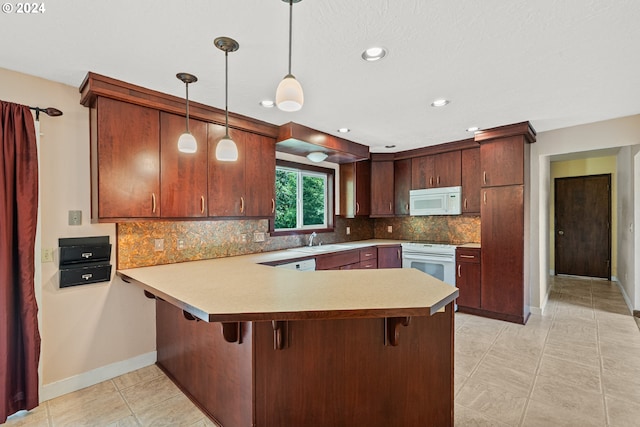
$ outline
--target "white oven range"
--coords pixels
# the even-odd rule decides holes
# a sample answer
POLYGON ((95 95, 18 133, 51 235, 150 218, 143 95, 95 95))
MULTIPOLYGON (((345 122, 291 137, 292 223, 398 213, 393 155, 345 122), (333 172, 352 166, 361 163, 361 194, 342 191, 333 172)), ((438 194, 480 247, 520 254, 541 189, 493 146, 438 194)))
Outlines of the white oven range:
POLYGON ((456 245, 425 242, 411 242, 407 243, 402 243, 402 268, 415 268, 455 287, 456 268, 455 253, 456 245))

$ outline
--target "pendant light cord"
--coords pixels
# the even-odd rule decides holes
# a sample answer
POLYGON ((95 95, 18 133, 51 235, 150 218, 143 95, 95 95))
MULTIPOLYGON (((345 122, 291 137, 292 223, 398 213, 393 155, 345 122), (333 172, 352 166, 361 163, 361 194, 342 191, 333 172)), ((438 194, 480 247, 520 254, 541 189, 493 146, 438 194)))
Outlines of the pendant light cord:
POLYGON ((290 7, 289 28, 289 64, 288 75, 291 75, 291 71, 292 51, 292 18, 293 0, 290 0, 290 7))
POLYGON ((228 116, 228 51, 225 51, 225 123, 226 133, 225 138, 230 139, 229 135, 228 116))
POLYGON ((186 133, 190 133, 189 126, 189 97, 188 88, 189 82, 185 83, 186 87, 186 133))

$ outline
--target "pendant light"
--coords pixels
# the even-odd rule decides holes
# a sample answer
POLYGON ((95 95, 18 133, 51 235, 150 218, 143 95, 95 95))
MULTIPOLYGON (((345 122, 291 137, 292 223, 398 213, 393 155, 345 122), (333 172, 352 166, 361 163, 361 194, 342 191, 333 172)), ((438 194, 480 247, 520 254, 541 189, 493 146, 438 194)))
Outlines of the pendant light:
POLYGON ((219 141, 216 147, 216 159, 222 161, 236 161, 238 158, 238 152, 236 144, 229 135, 228 116, 228 53, 233 52, 239 49, 239 45, 235 40, 228 37, 219 37, 214 40, 215 47, 225 52, 225 128, 226 132, 224 137, 219 141))
POLYGON ((304 101, 303 91, 300 84, 291 73, 292 41, 292 15, 293 3, 297 3, 302 0, 281 0, 289 3, 290 7, 289 26, 289 62, 288 73, 279 84, 276 93, 276 105, 281 111, 292 112, 297 111, 301 109, 304 101))
POLYGON ((178 150, 183 153, 195 153, 197 150, 197 142, 194 136, 190 133, 189 128, 189 105, 188 86, 190 83, 194 83, 198 80, 196 76, 188 73, 178 73, 176 76, 177 78, 185 83, 186 89, 186 132, 179 136, 178 143, 178 150))

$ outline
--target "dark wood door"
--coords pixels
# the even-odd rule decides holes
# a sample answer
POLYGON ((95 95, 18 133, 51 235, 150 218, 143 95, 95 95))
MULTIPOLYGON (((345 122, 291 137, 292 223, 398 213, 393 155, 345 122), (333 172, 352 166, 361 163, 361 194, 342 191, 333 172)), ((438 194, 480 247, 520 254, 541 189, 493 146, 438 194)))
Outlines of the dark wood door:
POLYGON ((421 189, 432 188, 434 185, 434 177, 435 173, 434 168, 434 155, 427 155, 429 156, 424 156, 412 158, 411 167, 411 189, 421 189))
POLYGON ((244 133, 230 128, 230 136, 238 148, 238 161, 220 161, 216 159, 215 153, 217 143, 225 134, 224 126, 209 124, 208 131, 209 153, 209 184, 208 188, 209 198, 209 216, 228 217, 245 216, 245 161, 246 155, 244 133))
POLYGON ((480 151, 480 161, 482 172, 482 186, 486 187, 508 185, 520 185, 524 183, 524 136, 519 135, 517 136, 494 139, 481 142, 480 151))
POLYGON ((373 161, 371 164, 371 216, 393 216, 394 212, 394 161, 373 161))
POLYGON ((400 245, 395 245, 393 246, 381 246, 377 248, 378 269, 387 268, 402 268, 402 254, 400 245))
POLYGON ((394 202, 395 206, 394 211, 395 215, 409 215, 409 192, 411 189, 411 169, 412 159, 394 160, 394 202))
POLYGON ((275 168, 276 164, 275 151, 275 139, 246 132, 243 132, 246 146, 245 147, 246 154, 245 171, 246 216, 259 217, 273 217, 275 213, 275 168))
POLYGON ((160 216, 160 199, 159 112, 153 109, 106 98, 99 97, 97 103, 97 155, 92 160, 98 175, 98 217, 103 218, 151 218, 160 216))
POLYGON ((480 249, 470 248, 457 248, 456 253, 457 270, 456 273, 456 286, 459 290, 459 296, 456 303, 460 306, 475 308, 479 309, 481 306, 481 276, 480 249))
POLYGON ((507 315, 522 317, 524 308, 524 188, 520 185, 487 188, 483 189, 483 199, 481 207, 482 224, 481 229, 481 307, 486 310, 507 315))
POLYGON ((207 217, 207 145, 207 123, 190 118, 190 131, 198 143, 197 153, 182 153, 178 151, 177 142, 181 134, 185 132, 186 125, 184 117, 169 113, 160 112, 160 135, 161 147, 160 151, 161 189, 161 216, 166 218, 207 217))
POLYGON ((462 213, 480 213, 481 178, 480 159, 480 151, 477 147, 476 149, 470 149, 462 150, 461 154, 462 172, 462 213))
POLYGON ((603 278, 611 279, 611 233, 610 229, 611 219, 611 174, 561 178, 555 178, 555 273, 573 275, 603 278))
POLYGON ((356 210, 355 212, 357 216, 369 216, 371 211, 370 207, 371 205, 371 162, 367 160, 368 161, 355 162, 356 170, 356 184, 355 182, 356 195, 355 199, 356 203, 356 210))
POLYGON ((461 186, 461 150, 448 152, 435 155, 434 163, 435 167, 434 187, 442 187, 461 186))

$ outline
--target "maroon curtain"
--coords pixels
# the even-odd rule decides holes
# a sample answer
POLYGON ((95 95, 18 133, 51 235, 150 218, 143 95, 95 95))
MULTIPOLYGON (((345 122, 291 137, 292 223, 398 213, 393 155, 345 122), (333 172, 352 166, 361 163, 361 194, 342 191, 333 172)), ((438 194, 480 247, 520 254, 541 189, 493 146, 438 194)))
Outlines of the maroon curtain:
POLYGON ((1 114, 0 119, 0 425, 10 415, 20 410, 29 410, 38 406, 38 364, 40 353, 40 338, 37 321, 37 306, 34 287, 34 253, 38 200, 38 169, 36 135, 32 114, 27 106, 0 101, 1 114))

